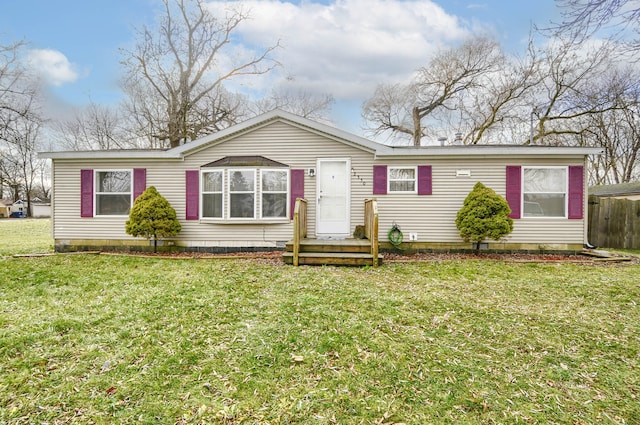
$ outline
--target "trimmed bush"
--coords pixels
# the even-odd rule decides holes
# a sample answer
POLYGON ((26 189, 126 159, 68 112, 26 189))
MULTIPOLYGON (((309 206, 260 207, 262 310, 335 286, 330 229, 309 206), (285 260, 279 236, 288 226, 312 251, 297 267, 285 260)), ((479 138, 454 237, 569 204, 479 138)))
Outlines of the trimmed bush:
POLYGON ((176 236, 181 230, 181 225, 177 218, 175 210, 165 198, 158 192, 154 186, 150 186, 141 195, 137 197, 131 210, 126 225, 126 233, 135 237, 143 237, 154 241, 154 252, 157 252, 157 242, 158 238, 162 238, 176 236))
POLYGON ((511 211, 506 200, 492 189, 487 187, 478 181, 466 198, 462 208, 458 211, 456 219, 456 226, 460 232, 460 236, 467 242, 473 242, 476 246, 476 251, 479 251, 481 242, 488 238, 498 241, 503 237, 511 233, 513 229, 513 221, 509 216, 511 211))

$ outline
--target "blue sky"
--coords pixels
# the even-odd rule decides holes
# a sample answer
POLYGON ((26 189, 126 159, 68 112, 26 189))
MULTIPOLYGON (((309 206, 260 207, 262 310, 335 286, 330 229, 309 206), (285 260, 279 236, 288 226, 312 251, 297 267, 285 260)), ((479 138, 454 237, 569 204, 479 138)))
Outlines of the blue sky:
MULTIPOLYGON (((329 93, 336 99, 332 120, 338 127, 361 134, 360 108, 379 83, 405 81, 439 49, 460 42, 464 37, 481 32, 490 32, 511 53, 523 52, 532 23, 543 25, 558 18, 558 11, 553 0, 309 0, 295 1, 273 0, 247 0, 253 17, 239 30, 247 50, 261 43, 282 42, 276 57, 284 66, 264 78, 233 82, 235 89, 261 94, 274 87, 289 85, 308 92, 329 93)), ((26 53, 32 66, 41 72, 47 83, 51 108, 60 111, 92 101, 104 104, 117 103, 122 97, 117 84, 121 70, 119 49, 131 46, 135 37, 135 27, 153 23, 160 4, 158 0, 4 0, 0 17, 0 44, 23 39, 29 43, 26 53)), ((214 8, 223 1, 211 1, 214 8)))

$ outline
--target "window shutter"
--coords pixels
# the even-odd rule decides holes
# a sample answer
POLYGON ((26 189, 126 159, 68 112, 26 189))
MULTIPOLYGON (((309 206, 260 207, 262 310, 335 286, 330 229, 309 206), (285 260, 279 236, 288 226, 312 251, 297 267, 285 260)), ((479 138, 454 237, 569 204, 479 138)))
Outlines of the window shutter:
POLYGON ((568 209, 568 219, 583 219, 584 195, 584 183, 583 166, 569 166, 569 186, 568 209))
POLYGON ((199 217, 199 170, 186 170, 186 217, 187 220, 197 220, 199 217))
POLYGON ((432 166, 418 166, 418 195, 432 195, 432 166))
POLYGON ((296 199, 300 198, 304 198, 304 183, 305 171, 302 169, 291 169, 290 172, 290 218, 293 219, 295 209, 295 205, 296 199))
POLYGON ((387 165, 373 165, 373 194, 387 194, 387 165))
POLYGON ((133 169, 133 182, 134 196, 134 200, 141 194, 145 191, 146 187, 146 169, 143 168, 133 169))
POLYGON ((81 205, 80 207, 81 211, 80 213, 81 217, 93 217, 93 206, 94 174, 92 169, 81 169, 81 205))
POLYGON ((521 181, 522 175, 521 166, 506 166, 506 199, 512 212, 509 217, 516 219, 521 218, 521 192, 522 188, 521 181))

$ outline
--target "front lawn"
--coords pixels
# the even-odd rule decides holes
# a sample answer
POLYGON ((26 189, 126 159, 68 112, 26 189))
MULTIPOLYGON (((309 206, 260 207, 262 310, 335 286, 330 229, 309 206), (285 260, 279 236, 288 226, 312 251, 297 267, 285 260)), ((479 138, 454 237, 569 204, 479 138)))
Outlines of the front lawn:
POLYGON ((640 302, 639 265, 519 264, 484 260, 387 263, 379 268, 290 267, 271 260, 139 258, 107 255, 56 256, 37 258, 0 258, 0 424, 124 423, 171 424, 221 423, 226 424, 493 424, 533 423, 578 424, 635 424, 640 416, 640 302))

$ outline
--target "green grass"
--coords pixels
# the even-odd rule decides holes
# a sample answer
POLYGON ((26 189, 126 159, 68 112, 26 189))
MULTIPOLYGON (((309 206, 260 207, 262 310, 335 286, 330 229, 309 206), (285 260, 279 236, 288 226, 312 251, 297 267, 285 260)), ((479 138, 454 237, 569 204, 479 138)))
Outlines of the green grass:
POLYGON ((379 268, 292 267, 265 260, 183 260, 99 255, 62 256, 0 259, 0 424, 46 423, 249 424, 486 424, 539 423, 562 424, 635 424, 640 416, 640 324, 638 265, 518 264, 478 260, 386 264, 379 268))
POLYGON ((53 241, 51 233, 51 223, 50 219, 0 219, 0 233, 1 237, 0 244, 0 257, 4 255, 34 253, 49 252, 53 252, 53 241))

